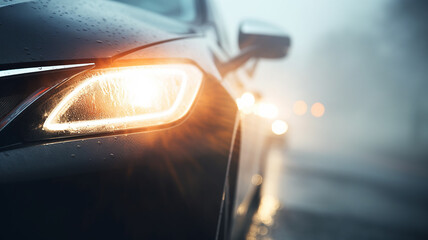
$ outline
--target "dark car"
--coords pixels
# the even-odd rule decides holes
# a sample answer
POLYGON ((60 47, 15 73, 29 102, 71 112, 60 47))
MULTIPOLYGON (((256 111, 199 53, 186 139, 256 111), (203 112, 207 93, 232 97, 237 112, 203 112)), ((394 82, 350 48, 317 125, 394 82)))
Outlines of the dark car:
POLYGON ((263 168, 262 155, 267 122, 255 114, 240 114, 235 99, 246 91, 244 81, 234 73, 250 59, 285 57, 289 44, 289 38, 273 27, 254 22, 246 22, 241 26, 239 38, 240 54, 230 56, 223 25, 210 2, 193 0, 41 1, 11 0, 0 2, 0 239, 222 239, 242 236, 252 214, 257 207, 261 180, 251 183, 253 176, 261 177, 263 168))

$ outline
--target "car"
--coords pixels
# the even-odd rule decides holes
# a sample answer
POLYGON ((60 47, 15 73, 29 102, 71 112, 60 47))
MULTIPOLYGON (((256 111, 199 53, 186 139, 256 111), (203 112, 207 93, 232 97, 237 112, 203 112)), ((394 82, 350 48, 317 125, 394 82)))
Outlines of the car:
POLYGON ((213 2, 206 0, 156 0, 76 1, 44 0, 38 1, 13 0, 0 2, 0 197, 1 239, 226 239, 242 237, 258 204, 263 165, 263 144, 267 134, 268 121, 256 114, 245 114, 239 110, 236 100, 255 102, 239 73, 249 61, 262 58, 279 59, 285 57, 290 45, 290 38, 279 29, 271 25, 254 21, 243 21, 239 31, 239 52, 233 56, 223 24, 213 2), (254 175, 260 179, 254 183, 254 175))

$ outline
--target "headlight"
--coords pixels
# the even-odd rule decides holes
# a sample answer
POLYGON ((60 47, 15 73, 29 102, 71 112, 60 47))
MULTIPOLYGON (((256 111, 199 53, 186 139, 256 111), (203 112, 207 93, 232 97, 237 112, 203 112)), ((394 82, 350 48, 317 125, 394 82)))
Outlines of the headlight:
POLYGON ((272 124, 272 132, 277 135, 281 135, 285 134, 288 130, 288 125, 285 121, 279 120, 275 120, 272 124))
POLYGON ((81 75, 55 98, 58 102, 49 113, 43 125, 43 130, 48 132, 57 131, 66 131, 72 133, 95 133, 154 126, 174 122, 186 115, 195 99, 202 82, 203 74, 197 67, 187 64, 175 64, 171 65, 154 65, 93 70, 81 75))

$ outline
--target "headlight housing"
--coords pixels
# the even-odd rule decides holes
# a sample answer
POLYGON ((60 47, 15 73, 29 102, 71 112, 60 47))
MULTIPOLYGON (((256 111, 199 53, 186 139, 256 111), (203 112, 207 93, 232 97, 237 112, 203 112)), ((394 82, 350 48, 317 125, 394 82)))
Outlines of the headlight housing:
POLYGON ((107 132, 155 126, 171 123, 184 117, 190 109, 199 91, 203 77, 202 72, 195 66, 188 64, 167 64, 163 65, 151 65, 102 69, 92 70, 77 76, 63 89, 57 94, 52 97, 53 105, 52 110, 47 112, 47 116, 42 128, 45 132, 62 132, 82 134, 107 132))

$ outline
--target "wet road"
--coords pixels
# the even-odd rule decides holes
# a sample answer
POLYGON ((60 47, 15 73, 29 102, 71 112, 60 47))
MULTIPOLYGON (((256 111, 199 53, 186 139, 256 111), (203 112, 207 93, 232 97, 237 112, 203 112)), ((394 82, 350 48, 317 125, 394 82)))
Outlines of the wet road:
POLYGON ((267 170, 269 174, 264 181, 263 198, 261 205, 247 236, 247 240, 258 239, 428 239, 428 222, 426 218, 428 211, 428 191, 426 187, 428 180, 428 175, 425 170, 424 164, 413 157, 395 159, 390 157, 372 156, 326 156, 301 152, 287 151, 280 147, 276 147, 269 153, 267 170))

